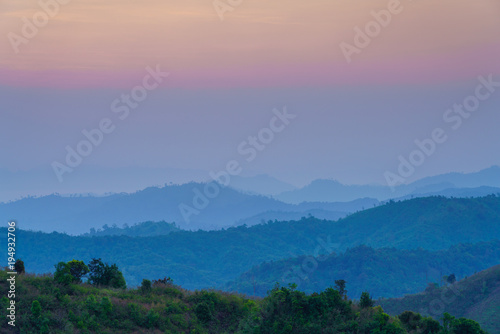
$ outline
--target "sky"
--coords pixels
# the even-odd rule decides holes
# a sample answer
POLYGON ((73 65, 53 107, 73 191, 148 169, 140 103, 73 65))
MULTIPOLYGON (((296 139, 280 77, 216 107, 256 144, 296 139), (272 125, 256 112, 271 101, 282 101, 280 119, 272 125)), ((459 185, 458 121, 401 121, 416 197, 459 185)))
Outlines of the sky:
MULTIPOLYGON (((399 156, 408 159, 416 147, 415 140, 426 140, 439 127, 447 137, 403 182, 409 182, 426 176, 455 171, 470 172, 500 164, 498 124, 500 120, 500 91, 498 87, 455 129, 457 123, 443 120, 448 109, 474 95, 482 77, 500 82, 500 4, 498 0, 405 0, 397 1, 325 0, 223 1, 179 0, 121 1, 67 0, 0 0, 0 177, 4 178, 4 194, 18 194, 15 183, 5 182, 6 178, 31 176, 48 192, 64 188, 76 192, 84 189, 71 183, 75 178, 86 184, 89 192, 99 171, 134 169, 129 178, 138 178, 152 168, 169 170, 157 183, 182 182, 225 169, 230 161, 239 161, 242 175, 268 174, 298 187, 318 178, 332 178, 348 184, 387 183, 386 171, 398 175, 399 156), (86 138, 82 132, 98 128, 103 120, 113 129, 73 168, 66 163, 67 147, 74 149, 86 138), (290 116, 282 131, 269 133, 270 122, 285 110, 290 116), (251 156, 249 136, 260 135, 267 141, 251 156), (142 101, 128 105, 119 99, 135 90, 142 101), (70 168, 72 172, 55 173, 54 162, 70 168)), ((99 186, 106 188, 106 181, 100 178, 99 186)))

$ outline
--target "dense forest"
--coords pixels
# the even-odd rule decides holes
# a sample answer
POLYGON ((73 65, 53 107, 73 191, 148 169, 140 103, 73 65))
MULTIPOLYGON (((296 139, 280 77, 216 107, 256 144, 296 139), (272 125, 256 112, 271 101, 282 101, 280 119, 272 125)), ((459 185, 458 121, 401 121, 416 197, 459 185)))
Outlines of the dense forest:
MULTIPOLYGON (((340 282, 336 288, 329 288, 321 292, 309 295, 295 289, 294 284, 284 288, 277 285, 262 299, 250 299, 241 295, 212 290, 188 291, 174 285, 171 279, 143 280, 140 289, 128 289, 112 280, 120 274, 117 266, 105 264, 99 259, 93 259, 88 266, 81 261, 60 262, 54 275, 19 274, 16 279, 16 291, 18 295, 16 305, 15 332, 27 333, 128 333, 132 332, 153 333, 269 333, 277 334, 286 333, 373 333, 402 334, 406 333, 479 334, 485 333, 475 321, 463 318, 455 318, 446 313, 443 318, 443 324, 429 317, 423 317, 411 311, 406 311, 395 317, 387 315, 380 306, 374 306, 374 302, 368 292, 363 292, 358 302, 348 299, 344 291, 346 282, 340 282), (88 283, 82 283, 82 277, 89 274, 88 283)), ((9 301, 6 296, 9 290, 7 270, 1 270, 0 275, 0 302, 4 315, 8 314, 9 301)), ((2 321, 2 332, 13 331, 7 321, 2 321)))
POLYGON ((338 255, 334 253, 327 256, 314 257, 305 255, 289 259, 263 263, 243 274, 236 280, 227 284, 224 288, 228 290, 253 295, 264 296, 273 286, 277 281, 281 284, 295 283, 301 291, 310 293, 322 291, 332 284, 332 279, 346 279, 349 283, 348 295, 353 298, 360 295, 362 291, 368 289, 374 298, 387 297, 397 297, 422 291, 430 283, 441 285, 446 284, 442 277, 453 275, 457 280, 500 263, 500 240, 475 244, 460 244, 443 251, 429 251, 421 249, 409 250, 400 250, 393 248, 374 249, 366 246, 358 246, 338 255))
POLYGON ((423 291, 417 294, 391 299, 387 299, 376 301, 390 314, 395 315, 399 314, 405 310, 416 310, 424 316, 431 316, 438 319, 446 312, 452 314, 457 317, 464 317, 473 319, 479 322, 484 329, 491 333, 500 333, 500 264, 454 283, 444 285, 440 287, 431 284, 423 291))
MULTIPOLYGON (((387 204, 359 212, 338 221, 321 220, 310 217, 295 221, 270 222, 250 227, 241 226, 218 231, 179 231, 165 235, 142 237, 134 237, 126 235, 84 236, 73 236, 57 233, 44 233, 18 230, 17 235, 17 256, 31 265, 30 270, 35 273, 51 272, 55 261, 78 259, 86 261, 98 257, 109 259, 123 269, 123 273, 130 286, 138 286, 143 278, 151 279, 168 275, 185 288, 194 289, 223 286, 261 263, 293 258, 303 255, 312 256, 335 253, 340 254, 348 249, 363 245, 376 248, 416 249, 420 247, 426 250, 445 250, 460 243, 471 243, 486 242, 500 238, 500 197, 492 196, 468 199, 450 199, 442 197, 420 198, 387 204)), ((463 252, 465 270, 448 265, 442 269, 444 275, 454 272, 463 276, 486 268, 490 263, 469 264, 474 261, 467 262, 467 254, 463 252)), ((401 291, 416 291, 417 284, 408 290, 404 285, 401 291)), ((6 239, 0 238, 0 247, 5 248, 6 239)), ((419 270, 410 274, 421 276, 423 272, 419 270)), ((438 270, 440 266, 432 266, 438 270)))
POLYGON ((106 224, 100 229, 91 228, 89 233, 82 234, 84 236, 114 236, 124 235, 134 237, 147 237, 152 236, 167 235, 173 232, 181 231, 174 223, 169 223, 164 221, 156 222, 148 221, 146 222, 133 224, 133 225, 124 224, 123 227, 118 227, 115 223, 111 226, 106 224))

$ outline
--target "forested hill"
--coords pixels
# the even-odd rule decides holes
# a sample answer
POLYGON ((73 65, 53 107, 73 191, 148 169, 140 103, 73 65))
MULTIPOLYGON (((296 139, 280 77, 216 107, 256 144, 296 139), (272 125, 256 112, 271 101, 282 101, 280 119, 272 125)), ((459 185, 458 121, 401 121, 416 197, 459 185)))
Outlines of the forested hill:
POLYGON ((278 282, 282 284, 296 283, 300 290, 310 293, 321 291, 331 286, 335 280, 344 279, 347 283, 347 294, 352 298, 358 298, 364 290, 369 290, 374 298, 387 297, 397 297, 421 291, 431 282, 441 284, 443 276, 449 276, 453 275, 457 280, 500 263, 500 240, 475 244, 460 244, 443 251, 430 251, 422 249, 410 250, 401 250, 393 248, 374 249, 366 246, 360 246, 350 249, 340 255, 332 254, 318 257, 304 256, 278 261, 267 262, 257 266, 242 275, 236 280, 227 284, 225 289, 251 295, 264 296, 278 282))
POLYGON ((390 314, 399 314, 406 310, 413 310, 420 313, 424 316, 431 316, 437 319, 442 317, 443 313, 447 312, 456 317, 464 317, 476 320, 480 323, 482 327, 490 333, 500 333, 500 264, 480 272, 474 275, 461 280, 451 285, 436 287, 430 286, 423 292, 413 295, 406 296, 402 298, 381 300, 377 302, 390 314))
MULTIPOLYGON (((489 196, 484 198, 462 199, 451 199, 434 197, 395 202, 360 212, 338 221, 330 221, 307 218, 298 221, 276 222, 248 227, 242 226, 219 231, 197 232, 180 231, 163 236, 145 238, 124 236, 78 237, 55 233, 47 234, 38 232, 18 231, 16 236, 17 256, 24 260, 28 270, 40 273, 53 271, 55 262, 76 259, 88 261, 93 257, 104 258, 116 263, 122 268, 128 284, 132 286, 139 284, 141 279, 171 276, 178 283, 189 289, 223 285, 264 261, 275 261, 307 254, 339 252, 363 244, 377 248, 392 247, 403 249, 423 248, 430 250, 446 249, 454 244, 487 241, 500 238, 500 197, 489 196)), ((0 238, 0 247, 6 248, 6 238, 0 238)))
POLYGON ((428 197, 396 202, 390 201, 388 204, 356 213, 338 221, 338 226, 336 242, 351 248, 354 244, 366 244, 377 248, 384 247, 393 247, 405 249, 422 248, 432 250, 446 249, 454 244, 483 241, 487 241, 500 238, 500 196, 490 195, 485 197, 475 198, 460 198, 428 197))
POLYGON ((167 235, 171 233, 181 231, 174 223, 169 223, 164 221, 158 222, 147 221, 130 226, 126 223, 124 227, 119 227, 115 225, 109 226, 107 224, 102 227, 104 228, 97 229, 91 228, 90 232, 82 235, 85 236, 115 236, 124 235, 134 237, 147 237, 163 235, 167 235))

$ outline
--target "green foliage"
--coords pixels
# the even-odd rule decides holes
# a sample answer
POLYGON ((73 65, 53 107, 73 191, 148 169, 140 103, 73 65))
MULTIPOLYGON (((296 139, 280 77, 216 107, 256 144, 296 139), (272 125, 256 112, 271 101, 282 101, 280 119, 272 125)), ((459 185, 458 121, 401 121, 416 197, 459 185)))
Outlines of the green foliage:
POLYGON ((398 317, 407 330, 416 330, 421 322, 422 317, 420 314, 412 312, 413 311, 406 311, 402 313, 398 316, 398 317))
POLYGON ((151 292, 152 286, 152 285, 151 281, 147 279, 143 279, 142 283, 141 284, 141 290, 143 293, 147 293, 151 292))
POLYGON ((401 313, 398 317, 401 322, 402 326, 409 332, 420 330, 418 331, 424 334, 436 334, 441 333, 442 328, 439 322, 429 317, 423 317, 419 314, 411 311, 406 311, 401 313))
POLYGON ((436 320, 433 319, 429 317, 427 317, 422 319, 420 327, 422 329, 422 333, 425 334, 435 334, 440 333, 441 329, 440 323, 436 320))
POLYGON ((205 324, 209 322, 213 319, 213 314, 212 316, 214 306, 213 303, 206 302, 202 302, 202 303, 196 305, 195 310, 194 308, 195 313, 200 321, 205 324))
POLYGON ((360 302, 359 304, 361 308, 364 308, 373 307, 374 303, 369 293, 365 291, 365 292, 362 293, 360 298, 360 302))
POLYGON ((107 316, 110 315, 113 310, 113 305, 110 300, 107 296, 104 296, 101 301, 100 305, 100 309, 103 315, 107 316))
POLYGON ((40 333, 47 333, 49 332, 48 323, 48 319, 42 316, 42 308, 40 303, 37 299, 32 302, 31 309, 31 317, 34 329, 35 328, 40 333))
POLYGON ((103 263, 101 259, 94 259, 89 263, 88 267, 90 272, 89 277, 89 283, 96 286, 109 286, 115 288, 126 288, 126 283, 122 273, 118 269, 117 264, 108 265, 107 263, 103 263))
MULTIPOLYGON (((53 265, 59 260, 81 259, 88 264, 92 257, 104 257, 124 270, 126 282, 130 286, 139 286, 143 278, 153 279, 164 276, 167 271, 177 284, 192 290, 214 286, 254 295, 251 276, 240 284, 229 287, 227 283, 262 263, 289 258, 290 254, 305 255, 314 254, 318 246, 329 245, 328 249, 320 248, 320 253, 345 252, 364 243, 376 248, 388 248, 384 252, 372 254, 377 265, 369 266, 370 261, 363 262, 360 255, 352 254, 354 262, 346 268, 346 274, 336 270, 332 275, 327 275, 327 261, 319 261, 317 270, 312 273, 316 277, 303 286, 297 282, 299 289, 310 293, 321 291, 332 285, 334 279, 345 279, 349 284, 349 296, 356 299, 365 288, 375 297, 394 297, 421 291, 422 285, 427 283, 424 270, 428 268, 442 274, 454 272, 458 279, 489 267, 500 262, 500 241, 476 247, 468 246, 454 247, 458 244, 468 242, 478 243, 500 238, 500 197, 489 196, 481 198, 457 198, 429 197, 397 202, 362 211, 337 221, 332 221, 307 218, 296 221, 271 222, 266 224, 249 227, 241 226, 218 231, 182 231, 148 238, 104 235, 92 237, 70 236, 65 234, 18 231, 19 237, 24 241, 20 255, 33 272, 42 273, 53 271, 53 265), (376 278, 366 288, 361 285, 363 272, 376 278), (390 252, 391 247, 401 250, 412 249, 407 252, 390 252), (446 249, 453 246, 451 250, 442 254, 440 250, 446 249), (406 282, 397 279, 407 276, 406 282), (322 238, 322 244, 318 243, 318 237, 322 238), (419 246, 425 250, 416 251, 419 246), (432 249, 433 253, 423 251, 432 249), (416 266, 407 266, 410 262, 416 266)), ((264 296, 291 268, 285 262, 280 269, 273 266, 273 277, 262 275, 256 278, 257 295, 264 296)), ((329 257, 332 267, 338 268, 349 262, 347 257, 329 257)), ((6 240, 0 239, 0 248, 7 246, 6 240)), ((292 265, 303 265, 297 259, 292 265)), ((438 283, 441 277, 431 279, 438 283)))
POLYGON ((15 271, 19 274, 24 274, 25 272, 25 268, 24 263, 21 259, 17 259, 14 265, 14 267, 15 271))
MULTIPOLYGON (((438 322, 411 312, 406 312, 398 317, 391 317, 379 307, 361 307, 343 296, 335 289, 329 288, 319 293, 307 294, 298 290, 292 284, 287 287, 275 286, 264 299, 250 299, 243 296, 214 290, 188 291, 172 284, 152 284, 150 293, 144 294, 142 289, 126 289, 95 286, 73 282, 62 286, 49 276, 35 276, 28 274, 18 277, 17 288, 24 293, 17 305, 19 315, 17 329, 22 333, 214 333, 301 333, 333 333, 356 334, 366 333, 393 334, 445 334, 438 322)), ((484 334, 475 322, 460 318, 456 319, 450 316, 449 334, 462 333, 484 334)), ((5 290, 6 270, 0 272, 0 290, 5 290)), ((8 332, 7 322, 0 323, 0 332, 8 332)), ((1 298, 0 303, 5 306, 9 299, 1 298)))
POLYGON ((90 295, 87 299, 85 303, 87 309, 91 314, 95 313, 99 311, 99 303, 98 303, 96 298, 94 295, 90 295))
POLYGON ((54 280, 59 283, 64 285, 68 285, 76 279, 71 275, 70 271, 70 269, 67 264, 67 263, 63 262, 59 262, 55 267, 54 280))
POLYGON ((342 279, 340 280, 335 280, 335 289, 340 292, 339 293, 341 296, 346 297, 347 295, 346 285, 346 281, 342 279))
MULTIPOLYGON (((449 285, 440 287, 434 287, 418 294, 412 295, 408 295, 402 298, 378 300, 378 303, 391 315, 398 314, 406 310, 418 310, 423 316, 432 317, 436 320, 442 321, 444 329, 446 333, 452 333, 454 323, 456 323, 455 317, 464 317, 471 318, 478 322, 484 330, 493 333, 500 333, 500 322, 498 322, 498 315, 500 311, 500 278, 500 264, 488 269, 449 285), (484 289, 488 292, 483 293, 484 289)), ((427 323, 428 327, 433 326, 432 322, 428 319, 427 323)))
POLYGON ((73 282, 79 283, 82 281, 82 277, 89 273, 89 269, 83 261, 73 260, 67 263, 71 276, 73 276, 73 282))
POLYGON ((157 311, 151 310, 147 313, 146 318, 146 327, 149 328, 155 328, 157 327, 159 322, 160 316, 157 311))
POLYGON ((251 316, 242 325, 240 330, 244 333, 290 333, 329 332, 339 332, 346 331, 353 324, 349 321, 356 318, 350 302, 344 300, 337 290, 330 288, 319 294, 314 294, 309 296, 302 292, 296 290, 292 287, 287 288, 276 285, 274 289, 270 291, 268 297, 263 300, 260 309, 253 312, 251 316))
MULTIPOLYGON (((308 293, 319 292, 332 285, 332 280, 339 281, 343 280, 348 282, 348 288, 346 294, 353 298, 358 298, 365 289, 369 289, 372 297, 376 299, 382 297, 388 298, 417 293, 423 290, 429 281, 440 281, 442 277, 439 272, 454 272, 455 278, 466 276, 500 263, 500 240, 475 244, 462 244, 456 245, 447 250, 435 251, 428 251, 423 249, 403 250, 388 248, 375 249, 371 247, 361 245, 347 250, 343 253, 333 254, 316 261, 317 265, 316 269, 311 272, 302 266, 307 257, 299 257, 263 263, 242 274, 235 280, 225 285, 226 289, 251 295, 264 296, 273 286, 275 282, 297 282, 299 289, 308 293)), ((436 289, 440 287, 435 283, 429 283, 430 290, 436 289)), ((452 284, 454 274, 450 274, 447 278, 452 284)), ((337 290, 342 288, 335 285, 337 290)))
POLYGON ((40 304, 38 300, 34 300, 32 303, 31 309, 31 313, 34 318, 38 318, 42 315, 41 314, 42 309, 40 304))
POLYGON ((87 237, 108 236, 119 236, 121 235, 133 237, 149 237, 154 236, 167 235, 171 233, 181 231, 174 223, 169 223, 164 221, 156 222, 150 221, 146 221, 148 222, 137 223, 131 226, 125 225, 122 228, 115 226, 110 227, 106 225, 101 229, 97 230, 93 228, 89 231, 91 232, 83 235, 87 237))
POLYGON ((86 275, 90 271, 83 261, 73 260, 66 263, 60 262, 55 266, 56 270, 54 274, 54 278, 56 282, 61 283, 59 284, 67 285, 71 283, 82 283, 82 277, 86 275))
POLYGON ((452 329, 452 333, 455 334, 484 334, 485 332, 481 329, 479 324, 471 319, 459 318, 460 319, 453 320, 451 327, 452 329))

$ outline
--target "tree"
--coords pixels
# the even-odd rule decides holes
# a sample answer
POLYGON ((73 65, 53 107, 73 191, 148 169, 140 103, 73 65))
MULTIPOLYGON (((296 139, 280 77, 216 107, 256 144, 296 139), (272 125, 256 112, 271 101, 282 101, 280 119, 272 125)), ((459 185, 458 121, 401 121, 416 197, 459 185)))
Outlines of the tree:
POLYGON ((105 273, 106 269, 105 265, 101 260, 100 258, 98 259, 93 258, 91 262, 88 264, 89 272, 89 283, 96 286, 101 285, 105 285, 105 273))
POLYGON ((67 263, 63 262, 59 262, 55 267, 54 280, 59 283, 62 284, 67 285, 73 282, 74 278, 71 274, 68 266, 67 263))
POLYGON ((81 278, 85 276, 88 272, 89 274, 89 268, 83 261, 73 260, 67 263, 71 276, 73 276, 73 282, 81 283, 81 278))
POLYGON ((103 263, 101 259, 94 259, 88 264, 89 272, 89 283, 96 286, 109 286, 115 288, 126 288, 126 283, 122 273, 118 269, 117 264, 108 265, 107 263, 103 263))
POLYGON ((141 284, 141 291, 144 293, 149 293, 151 291, 152 285, 151 281, 147 279, 143 279, 142 283, 141 284))
POLYGON ((453 324, 455 320, 455 317, 451 316, 449 313, 445 312, 443 315, 442 322, 443 320, 443 325, 445 333, 449 333, 451 331, 453 324))
POLYGON ((421 319, 422 318, 420 314, 412 312, 413 311, 406 311, 399 315, 398 317, 408 330, 416 330, 419 326, 421 319))
POLYGON ((453 321, 452 328, 453 329, 452 333, 457 334, 483 334, 486 333, 482 330, 481 330, 480 326, 476 321, 468 319, 462 317, 453 321))
POLYGON ((114 288, 121 288, 125 289, 126 287, 126 282, 123 275, 121 271, 119 271, 117 266, 118 265, 114 264, 108 267, 107 266, 106 276, 108 279, 108 285, 114 288))
POLYGON ((367 291, 363 292, 360 298, 360 304, 359 304, 361 308, 366 308, 371 307, 375 304, 374 303, 371 297, 367 291))
POLYGON ((452 284, 456 282, 456 277, 454 273, 453 273, 447 277, 447 282, 450 284, 452 284))
POLYGON ((32 323, 36 329, 37 334, 38 333, 48 333, 49 331, 48 324, 49 320, 45 317, 42 316, 42 308, 40 303, 37 299, 32 302, 31 309, 31 315, 32 323))
POLYGON ((152 282, 152 286, 155 287, 164 287, 169 285, 173 285, 173 280, 169 277, 164 277, 163 279, 153 280, 152 282))
POLYGON ((60 262, 55 266, 56 270, 54 274, 54 280, 61 284, 80 283, 82 282, 82 277, 86 275, 90 271, 83 261, 73 260, 66 263, 64 262, 60 262))
POLYGON ((14 267, 15 271, 19 274, 24 274, 25 272, 24 262, 21 259, 17 259, 14 265, 14 267))
POLYGON ((346 281, 342 279, 340 280, 335 280, 335 290, 337 290, 342 297, 346 298, 346 292, 347 294, 346 285, 346 281))
POLYGON ((430 317, 427 317, 422 319, 422 326, 421 324, 422 332, 424 334, 433 334, 440 333, 441 329, 441 327, 440 323, 436 320, 435 320, 430 317))
POLYGON ((32 315, 34 318, 38 318, 42 315, 41 314, 42 309, 39 301, 38 300, 34 300, 32 303, 31 310, 32 315))

